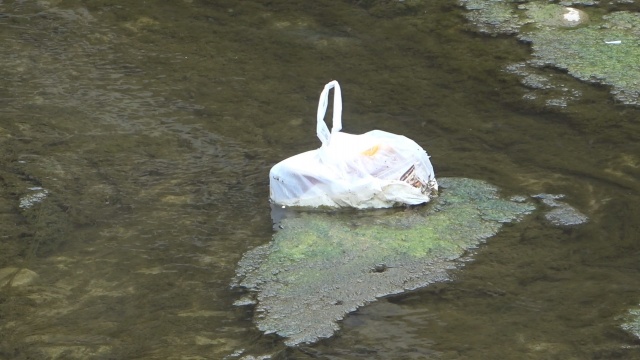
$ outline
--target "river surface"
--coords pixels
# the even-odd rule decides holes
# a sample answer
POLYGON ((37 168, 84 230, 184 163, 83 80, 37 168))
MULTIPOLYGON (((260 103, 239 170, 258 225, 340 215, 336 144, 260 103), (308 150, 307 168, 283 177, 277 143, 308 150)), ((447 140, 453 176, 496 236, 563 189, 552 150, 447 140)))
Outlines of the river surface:
POLYGON ((418 6, 367 7, 370 1, 356 1, 54 0, 48 1, 0 0, 0 225, 0 268, 26 268, 38 275, 27 285, 0 288, 0 359, 234 359, 249 355, 288 359, 640 359, 640 342, 620 328, 622 314, 640 302, 640 110, 615 103, 606 88, 572 82, 581 97, 565 107, 546 107, 522 97, 528 92, 504 67, 528 58, 530 49, 513 38, 480 36, 468 30, 462 11, 452 0, 434 0, 418 6), (437 175, 483 179, 500 187, 508 194, 563 193, 566 201, 591 218, 586 225, 565 228, 550 226, 539 213, 506 228, 475 252, 474 260, 453 275, 456 280, 380 300, 345 318, 337 336, 306 347, 286 348, 276 336, 260 334, 251 321, 251 309, 232 306, 241 293, 228 287, 238 261, 245 252, 272 239, 267 172, 279 160, 320 146, 315 134, 315 113, 320 89, 333 78, 341 82, 344 100, 343 131, 359 134, 375 128, 409 136, 429 151, 437 175))

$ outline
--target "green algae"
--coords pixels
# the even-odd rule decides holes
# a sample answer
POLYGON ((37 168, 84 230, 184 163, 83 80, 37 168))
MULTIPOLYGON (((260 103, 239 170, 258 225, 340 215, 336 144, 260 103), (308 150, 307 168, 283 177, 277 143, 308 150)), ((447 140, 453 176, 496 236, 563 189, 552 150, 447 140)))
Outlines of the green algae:
POLYGON ((469 21, 477 26, 477 30, 481 32, 493 35, 500 34, 516 34, 522 25, 522 21, 520 17, 515 11, 510 1, 497 1, 475 0, 462 0, 459 2, 470 11, 465 14, 469 21))
POLYGON ((550 4, 545 1, 532 1, 517 3, 510 1, 490 1, 475 0, 461 2, 469 11, 466 17, 476 26, 477 31, 493 35, 504 34, 517 34, 520 39, 531 44, 533 59, 527 63, 529 67, 542 69, 548 67, 559 69, 582 81, 612 86, 611 92, 616 99, 626 104, 640 105, 640 70, 637 66, 637 60, 640 56, 640 42, 638 38, 640 31, 640 14, 628 11, 618 11, 602 16, 587 16, 585 11, 598 15, 602 10, 594 6, 589 9, 580 10, 583 15, 580 21, 573 24, 568 23, 562 16, 567 8, 557 4, 550 4))
POLYGON ((350 312, 382 296, 399 293, 449 279, 448 271, 462 264, 458 259, 487 239, 497 233, 503 223, 515 221, 535 208, 531 204, 501 199, 496 188, 482 181, 466 179, 444 178, 440 196, 429 206, 384 212, 334 213, 307 212, 283 219, 271 243, 261 246, 246 253, 239 264, 233 285, 247 289, 256 296, 255 322, 260 330, 285 337, 287 345, 310 343, 332 335, 339 328, 337 322, 350 312))
POLYGON ((554 31, 549 29, 531 32, 526 35, 532 42, 532 46, 538 65, 550 65, 566 71, 571 75, 579 79, 590 82, 599 83, 612 86, 612 92, 617 99, 626 103, 637 104, 640 93, 640 70, 637 66, 637 60, 640 56, 640 42, 638 38, 638 30, 640 26, 640 19, 637 15, 626 12, 619 12, 603 17, 608 22, 602 25, 593 25, 569 31, 554 31))
MULTIPOLYGON (((587 21, 589 19, 584 12, 580 11, 581 17, 580 21, 571 22, 564 18, 564 15, 568 12, 568 8, 564 6, 556 4, 549 4, 531 3, 521 7, 522 8, 526 9, 526 16, 528 20, 527 22, 531 22, 539 27, 571 27, 579 25, 587 21)), ((572 8, 574 12, 579 10, 572 8)))

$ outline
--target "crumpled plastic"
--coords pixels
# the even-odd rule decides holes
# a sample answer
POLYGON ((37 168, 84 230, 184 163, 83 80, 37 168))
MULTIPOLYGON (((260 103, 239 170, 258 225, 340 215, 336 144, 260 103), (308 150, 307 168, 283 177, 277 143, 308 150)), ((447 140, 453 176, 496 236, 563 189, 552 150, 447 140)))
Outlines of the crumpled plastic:
POLYGON ((421 146, 407 137, 379 130, 375 130, 359 135, 355 135, 341 132, 342 126, 342 103, 340 86, 336 80, 325 85, 320 97, 317 116, 317 135, 322 144, 320 148, 302 153, 286 159, 275 165, 270 172, 270 198, 273 204, 288 206, 317 207, 385 208, 401 205, 415 205, 428 202, 437 192, 438 186, 428 154, 421 146), (334 89, 332 128, 330 132, 324 120, 331 89, 334 89))

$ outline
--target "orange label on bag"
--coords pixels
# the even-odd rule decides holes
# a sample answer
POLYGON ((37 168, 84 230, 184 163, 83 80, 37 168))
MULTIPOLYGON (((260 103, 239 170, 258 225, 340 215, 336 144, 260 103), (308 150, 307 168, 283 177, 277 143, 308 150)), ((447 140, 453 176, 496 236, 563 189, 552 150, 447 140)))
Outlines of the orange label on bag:
POLYGON ((370 157, 376 154, 379 150, 379 145, 376 145, 362 152, 361 154, 366 156, 370 156, 370 157))

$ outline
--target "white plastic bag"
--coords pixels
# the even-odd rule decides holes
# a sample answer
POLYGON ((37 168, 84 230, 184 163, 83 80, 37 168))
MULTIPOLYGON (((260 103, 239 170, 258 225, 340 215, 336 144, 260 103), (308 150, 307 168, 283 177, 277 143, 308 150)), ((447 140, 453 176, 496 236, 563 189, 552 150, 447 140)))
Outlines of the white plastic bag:
POLYGON ((314 207, 320 206, 366 208, 384 208, 405 204, 413 205, 428 202, 437 192, 438 187, 428 155, 416 142, 403 136, 378 130, 374 130, 361 135, 354 135, 340 132, 342 125, 341 115, 342 111, 341 91, 337 81, 332 81, 325 86, 321 94, 317 114, 317 135, 323 145, 318 149, 302 153, 284 160, 274 166, 270 172, 270 197, 272 202, 278 205, 314 207), (328 103, 329 91, 334 88, 333 126, 330 133, 324 119, 328 103))

